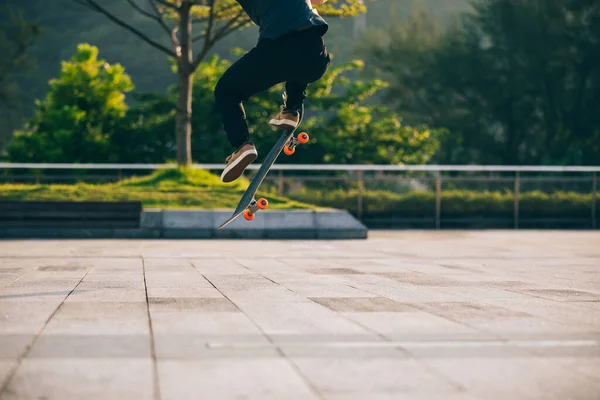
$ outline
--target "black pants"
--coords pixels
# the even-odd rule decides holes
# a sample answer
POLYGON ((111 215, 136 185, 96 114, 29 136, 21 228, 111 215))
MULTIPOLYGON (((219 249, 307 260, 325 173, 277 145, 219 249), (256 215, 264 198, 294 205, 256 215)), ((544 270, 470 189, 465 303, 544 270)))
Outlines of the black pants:
POLYGON ((242 103, 255 94, 268 89, 279 83, 286 82, 285 88, 287 96, 287 104, 289 108, 300 108, 306 96, 306 89, 309 83, 314 82, 322 78, 331 62, 322 37, 317 29, 308 29, 289 34, 275 40, 265 39, 261 40, 258 45, 231 66, 223 75, 217 84, 215 90, 215 99, 217 108, 222 117, 225 131, 229 141, 235 149, 250 139, 244 109, 242 103))

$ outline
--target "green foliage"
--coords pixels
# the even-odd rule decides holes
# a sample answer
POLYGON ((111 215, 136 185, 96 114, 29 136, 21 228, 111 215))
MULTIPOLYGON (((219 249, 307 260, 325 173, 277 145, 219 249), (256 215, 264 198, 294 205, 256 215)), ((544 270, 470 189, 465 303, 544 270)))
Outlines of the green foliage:
POLYGON ((0 8, 0 56, 0 102, 0 153, 10 131, 3 132, 3 127, 15 127, 14 120, 24 107, 24 99, 26 95, 23 89, 23 84, 17 78, 21 77, 26 73, 32 71, 35 65, 30 55, 30 49, 41 32, 40 26, 24 17, 23 12, 3 4, 0 8))
MULTIPOLYGON (((402 125, 400 117, 382 106, 366 105, 367 101, 387 84, 377 79, 369 81, 350 80, 343 74, 358 70, 364 66, 359 60, 330 68, 324 78, 309 87, 306 103, 306 116, 301 128, 313 136, 310 142, 310 151, 304 151, 301 146, 292 158, 282 158, 280 162, 309 163, 425 163, 437 150, 442 131, 421 127, 417 128, 402 125)), ((223 131, 220 116, 214 108, 214 89, 220 77, 230 65, 229 61, 215 55, 200 64, 194 78, 192 125, 195 134, 192 138, 192 147, 195 160, 200 163, 220 163, 232 150, 223 131)), ((278 133, 268 126, 268 120, 276 111, 277 104, 281 102, 282 84, 258 94, 245 103, 247 118, 252 139, 258 147, 260 154, 264 156, 272 145, 278 133)), ((176 92, 173 87, 162 101, 167 112, 159 116, 157 110, 152 111, 153 118, 158 118, 157 123, 149 119, 146 124, 132 127, 132 131, 142 128, 144 135, 134 131, 131 135, 146 144, 145 138, 151 141, 170 124, 174 124, 174 113, 165 105, 175 103, 176 92)), ((173 154, 164 152, 162 159, 157 151, 154 162, 161 162, 173 154)), ((136 115, 143 108, 152 109, 143 101, 133 110, 136 115)), ((119 151, 138 151, 130 146, 121 146, 119 151)), ((128 160, 134 157, 125 156, 120 159, 128 160)), ((155 95, 150 101, 159 101, 155 95)), ((143 155, 138 156, 142 159, 148 159, 143 155)))
POLYGON ((12 77, 22 71, 32 68, 32 61, 29 55, 29 49, 40 32, 40 27, 36 24, 26 19, 21 12, 3 4, 0 8, 0 13, 3 17, 0 21, 0 52, 3 56, 0 60, 0 102, 4 105, 13 105, 14 99, 18 94, 18 89, 12 77))
MULTIPOLYGON (((173 131, 175 120, 176 87, 170 88, 166 96, 154 94, 136 94, 136 105, 128 110, 124 101, 126 92, 132 89, 131 81, 120 65, 110 65, 97 58, 98 50, 93 46, 81 45, 70 61, 63 63, 60 78, 50 81, 50 90, 44 102, 39 103, 34 117, 26 129, 17 133, 9 148, 9 156, 12 161, 77 162, 168 162, 174 158, 176 147, 173 131)), ((370 98, 387 86, 382 80, 361 81, 350 79, 345 75, 363 68, 362 62, 354 61, 331 68, 322 80, 310 86, 303 128, 313 136, 309 151, 298 150, 293 158, 282 157, 282 162, 309 163, 424 163, 436 152, 441 132, 419 127, 403 126, 400 118, 385 107, 367 104, 370 98)), ((230 65, 229 61, 215 55, 200 64, 193 78, 193 99, 192 126, 196 134, 192 138, 192 148, 196 161, 202 163, 220 163, 232 150, 222 129, 222 122, 214 103, 214 89, 220 77, 230 65)), ((278 133, 268 125, 268 121, 281 100, 282 84, 254 96, 246 105, 247 117, 252 137, 264 157, 278 133)))
POLYGON ((63 62, 59 78, 49 81, 49 91, 44 101, 36 103, 35 114, 24 130, 17 131, 13 140, 8 147, 8 154, 11 161, 32 162, 103 162, 111 160, 111 136, 126 113, 125 93, 133 89, 133 84, 121 65, 117 64, 112 65, 98 58, 98 48, 82 43, 69 61, 63 62))
MULTIPOLYGON (((158 171, 148 176, 127 179, 116 183, 102 184, 87 184, 83 183, 58 185, 0 184, 0 199, 9 200, 49 200, 90 201, 141 201, 145 208, 193 208, 206 209, 235 208, 248 184, 248 180, 242 179, 230 184, 221 183, 219 177, 206 171, 193 169, 179 168, 158 171)), ((304 209, 313 207, 305 203, 294 201, 268 193, 269 208, 278 209, 304 209)), ((261 190, 257 195, 262 196, 268 195, 261 190)))
MULTIPOLYGON (((513 192, 494 192, 486 191, 480 192, 465 190, 442 191, 441 202, 441 211, 444 216, 467 214, 512 216, 514 204, 513 192)), ((592 202, 592 195, 572 192, 558 192, 547 193, 539 191, 520 193, 520 203, 519 208, 521 216, 535 216, 572 215, 589 216, 592 202)), ((435 193, 426 191, 414 191, 403 194, 399 194, 386 191, 364 191, 363 196, 364 213, 376 213, 394 215, 418 216, 435 215, 435 193)), ((357 190, 320 190, 304 190, 289 194, 288 197, 300 201, 309 202, 319 206, 345 209, 357 213, 358 195, 357 190)), ((600 206, 600 199, 597 199, 597 207, 600 206)))
MULTIPOLYGON (((34 21, 43 28, 43 34, 36 38, 36 45, 28 52, 37 65, 36 71, 18 79, 23 108, 11 113, 12 120, 0 123, 0 137, 9 138, 15 129, 23 126, 23 122, 31 115, 35 106, 34 100, 45 96, 48 80, 57 75, 60 61, 69 58, 80 42, 87 42, 101 49, 103 57, 111 63, 118 62, 123 65, 135 84, 136 90, 145 93, 162 93, 176 81, 164 56, 135 35, 127 34, 122 27, 107 22, 106 17, 70 2, 52 2, 37 0, 18 1, 6 0, 13 9, 22 11, 28 20, 34 21)), ((355 58, 352 49, 358 31, 354 30, 356 18, 328 18, 331 27, 325 38, 329 50, 336 55, 336 63, 343 63, 355 58)), ((133 24, 142 32, 168 46, 171 40, 163 34, 162 27, 153 20, 133 11, 128 2, 119 0, 103 0, 99 2, 117 16, 133 24)), ((369 26, 378 26, 389 14, 389 5, 396 5, 399 17, 407 15, 414 0, 378 0, 364 2, 369 11, 363 17, 369 26)), ((235 46, 249 48, 255 44, 259 31, 254 25, 222 38, 207 55, 217 54, 227 58, 230 54, 230 49, 235 46)), ((464 9, 469 0, 423 0, 444 20, 453 17, 457 11, 464 9)), ((129 97, 130 105, 135 104, 134 97, 129 97)), ((0 12, 0 20, 9 14, 0 12)), ((137 0, 139 5, 146 2, 137 0)))
POLYGON ((444 163, 560 164, 595 164, 600 162, 600 116, 596 111, 600 105, 600 3, 576 0, 478 0, 473 2, 473 12, 464 15, 461 22, 444 31, 437 30, 434 21, 424 13, 417 13, 407 22, 392 21, 383 32, 372 33, 359 48, 378 76, 383 76, 392 83, 386 97, 410 123, 425 123, 434 127, 445 127, 454 134, 446 136, 436 161, 444 163))
POLYGON ((173 133, 174 129, 174 105, 172 101, 164 96, 150 93, 138 94, 134 93, 132 97, 137 101, 127 112, 125 117, 119 123, 117 128, 111 138, 111 156, 120 163, 159 163, 168 162, 173 159, 176 149, 175 137, 173 133))

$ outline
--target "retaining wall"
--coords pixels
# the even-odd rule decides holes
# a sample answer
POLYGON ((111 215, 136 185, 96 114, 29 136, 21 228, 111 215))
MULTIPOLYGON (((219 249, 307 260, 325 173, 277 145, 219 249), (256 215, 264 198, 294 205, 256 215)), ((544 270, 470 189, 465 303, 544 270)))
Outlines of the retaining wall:
POLYGON ((367 239, 367 228, 349 213, 343 210, 312 211, 308 210, 266 210, 258 212, 253 221, 247 221, 241 216, 221 230, 216 229, 230 216, 233 211, 223 210, 171 210, 149 209, 142 211, 139 228, 125 229, 75 228, 37 228, 33 227, 23 228, 0 228, 0 237, 7 238, 160 238, 183 239, 233 239, 237 238, 252 239, 367 239))

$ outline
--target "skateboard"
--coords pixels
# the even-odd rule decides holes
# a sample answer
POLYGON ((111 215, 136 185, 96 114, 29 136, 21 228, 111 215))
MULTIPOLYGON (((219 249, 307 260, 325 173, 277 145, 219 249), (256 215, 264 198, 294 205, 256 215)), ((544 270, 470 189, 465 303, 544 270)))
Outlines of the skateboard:
POLYGON ((280 137, 267 155, 257 173, 244 193, 231 217, 224 222, 218 229, 222 229, 242 214, 245 219, 249 221, 254 219, 256 212, 268 208, 268 201, 263 198, 256 200, 255 195, 259 187, 282 150, 287 155, 293 155, 298 144, 306 144, 310 138, 305 132, 301 132, 296 138, 294 134, 302 122, 304 111, 304 107, 302 107, 299 121, 297 127, 293 130, 283 130, 280 137))

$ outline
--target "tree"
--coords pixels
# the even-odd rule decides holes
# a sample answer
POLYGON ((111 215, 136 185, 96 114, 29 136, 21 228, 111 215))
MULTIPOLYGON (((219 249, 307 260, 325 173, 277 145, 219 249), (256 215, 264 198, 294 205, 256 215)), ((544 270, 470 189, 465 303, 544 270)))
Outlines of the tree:
MULTIPOLYGON (((440 131, 421 126, 415 127, 404 125, 399 116, 386 107, 367 104, 369 99, 387 86, 383 81, 377 80, 362 81, 348 78, 348 74, 353 74, 365 66, 360 60, 331 67, 321 80, 310 86, 310 95, 305 104, 305 119, 302 126, 311 136, 310 151, 297 151, 293 157, 284 157, 277 162, 310 163, 338 163, 347 164, 370 163, 395 164, 420 164, 428 161, 439 147, 440 131)), ((114 137, 118 142, 113 145, 113 151, 119 156, 119 162, 163 162, 171 158, 174 153, 174 145, 165 135, 165 129, 175 118, 173 107, 177 99, 176 88, 172 88, 167 96, 145 95, 138 104, 128 111, 125 124, 114 137)), ((214 109, 213 92, 219 78, 230 65, 229 61, 215 55, 200 63, 194 77, 192 126, 195 133, 192 139, 192 149, 199 154, 198 163, 222 163, 230 148, 218 114, 214 109)), ((266 155, 278 134, 266 122, 271 108, 280 97, 282 86, 278 85, 253 97, 246 105, 246 114, 252 141, 258 146, 260 159, 266 155)))
MULTIPOLYGON (((0 120, 3 127, 10 126, 9 121, 12 114, 21 108, 22 89, 15 78, 33 69, 33 63, 29 55, 29 49, 41 32, 40 26, 24 18, 23 13, 7 6, 0 6, 0 54, 3 54, 0 58, 0 120)), ((0 131, 0 151, 2 148, 3 135, 0 131)))
POLYGON ((411 123, 425 122, 434 127, 445 127, 454 133, 445 139, 437 160, 443 162, 468 162, 518 164, 597 164, 600 160, 600 117, 596 111, 600 105, 600 2, 587 0, 478 0, 473 2, 473 12, 463 16, 461 23, 441 33, 432 35, 432 30, 419 25, 418 18, 389 28, 389 41, 380 45, 372 40, 362 47, 368 61, 378 68, 391 82, 388 98, 411 123))
MULTIPOLYGON (((163 163, 172 160, 177 152, 174 138, 168 132, 176 117, 174 107, 177 101, 177 86, 170 88, 166 95, 147 93, 134 95, 137 103, 130 109, 125 104, 125 93, 133 88, 130 78, 119 64, 110 65, 98 57, 98 48, 85 44, 79 46, 76 53, 69 61, 63 62, 60 76, 50 81, 50 89, 44 101, 38 103, 34 116, 23 131, 17 132, 9 147, 10 160, 20 162, 75 162, 82 163, 111 161, 120 163, 135 162, 163 163)), ((360 60, 331 67, 321 80, 310 86, 311 95, 305 105, 306 115, 303 127, 312 137, 309 151, 299 151, 291 158, 284 157, 280 162, 309 163, 424 163, 438 150, 440 131, 402 125, 400 118, 387 107, 368 104, 369 99, 386 87, 386 83, 377 79, 365 81, 348 78, 365 66, 360 60)), ((215 111, 213 92, 220 77, 230 65, 229 61, 215 55, 200 63, 193 79, 194 90, 192 127, 196 133, 192 139, 192 147, 199 155, 200 163, 221 163, 230 150, 219 116, 215 111)), ((265 123, 273 104, 279 99, 283 85, 278 85, 253 97, 246 105, 247 117, 252 139, 260 150, 260 157, 264 157, 278 132, 265 123)))
MULTIPOLYGON (((176 106, 175 126, 177 147, 177 162, 181 165, 191 164, 192 91, 193 91, 192 77, 197 68, 217 42, 232 33, 250 24, 250 20, 235 0, 148 0, 146 6, 142 6, 134 0, 126 0, 135 11, 159 24, 169 40, 168 45, 162 40, 149 37, 126 20, 119 18, 96 0, 71 0, 104 15, 112 21, 139 37, 149 44, 176 60, 178 96, 176 106), (199 49, 194 55, 193 44, 199 42, 199 49), (199 33, 194 34, 194 25, 200 25, 199 33)), ((332 0, 331 4, 320 6, 323 15, 348 16, 366 11, 362 0, 332 0)))
MULTIPOLYGON (((361 60, 355 60, 331 67, 323 78, 311 85, 309 98, 306 102, 306 118, 302 129, 307 131, 312 137, 310 144, 310 151, 298 151, 293 157, 281 159, 282 163, 290 162, 294 163, 377 164, 421 164, 427 162, 438 149, 441 130, 432 130, 423 125, 415 126, 405 125, 399 115, 387 106, 370 104, 374 96, 387 87, 387 83, 379 79, 363 80, 349 78, 365 67, 361 60)), ((266 119, 265 111, 276 99, 280 88, 274 88, 268 96, 258 96, 250 102, 247 113, 250 120, 260 123, 266 119)), ((263 148, 269 148, 272 142, 273 132, 265 123, 253 125, 254 140, 263 148)))
POLYGON ((60 76, 50 81, 50 89, 45 99, 36 103, 36 109, 33 117, 22 131, 17 131, 8 148, 9 160, 17 162, 103 162, 114 157, 111 147, 111 137, 120 121, 124 118, 127 108, 125 101, 125 93, 133 89, 133 84, 121 65, 117 64, 110 65, 98 57, 98 48, 82 43, 70 60, 62 63, 60 76))

